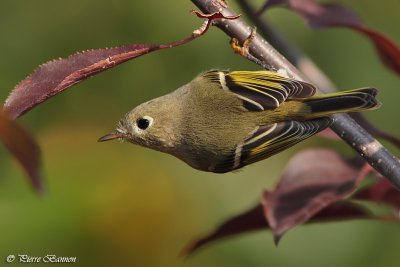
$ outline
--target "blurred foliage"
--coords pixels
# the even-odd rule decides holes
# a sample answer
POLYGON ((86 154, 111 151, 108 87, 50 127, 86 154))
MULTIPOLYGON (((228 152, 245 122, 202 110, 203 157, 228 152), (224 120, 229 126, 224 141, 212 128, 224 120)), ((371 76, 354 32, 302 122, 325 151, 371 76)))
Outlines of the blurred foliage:
MULTIPOLYGON (((398 266, 400 229, 398 225, 367 221, 324 224, 301 227, 289 233, 277 249, 273 245, 271 232, 259 232, 229 240, 209 247, 185 261, 177 257, 182 247, 190 240, 211 230, 227 218, 245 210, 258 201, 263 188, 271 188, 286 162, 295 151, 312 146, 334 146, 348 155, 351 150, 345 144, 313 138, 268 160, 253 165, 239 172, 223 175, 204 173, 192 169, 173 157, 139 147, 116 143, 96 143, 97 138, 113 129, 118 119, 126 112, 145 100, 167 93, 186 82, 200 72, 211 68, 258 69, 255 65, 233 54, 228 46, 229 38, 216 29, 211 29, 206 35, 185 46, 157 52, 134 60, 97 76, 52 99, 29 113, 20 120, 36 135, 43 150, 47 195, 40 198, 31 190, 17 164, 7 156, 5 148, 0 147, 0 227, 1 231, 0 258, 13 254, 76 256, 79 262, 76 266, 238 266, 398 266)), ((47 0, 26 1, 2 0, 0 4, 0 24, 2 60, 0 66, 0 98, 4 99, 13 86, 41 63, 85 49, 116 46, 126 43, 165 43, 187 37, 201 22, 187 11, 195 8, 190 1, 157 1, 157 6, 143 1, 113 0, 102 3, 92 0, 51 1, 47 0)), ((384 105, 380 110, 367 113, 368 117, 380 127, 398 135, 400 131, 396 118, 399 95, 399 78, 382 66, 370 43, 363 37, 344 29, 314 31, 309 29, 300 18, 286 10, 274 9, 267 14, 272 22, 314 59, 339 87, 346 89, 371 85, 380 89, 380 99, 384 105)), ((352 0, 343 2, 354 10, 372 27, 383 32, 399 43, 398 19, 399 1, 352 0)))

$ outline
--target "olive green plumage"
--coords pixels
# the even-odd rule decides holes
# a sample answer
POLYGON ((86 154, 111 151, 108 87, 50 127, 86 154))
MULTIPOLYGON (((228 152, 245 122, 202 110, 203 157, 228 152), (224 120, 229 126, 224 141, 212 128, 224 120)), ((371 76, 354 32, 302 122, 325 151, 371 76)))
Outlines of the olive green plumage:
POLYGON ((313 96, 316 90, 313 85, 284 77, 270 71, 236 71, 232 72, 213 70, 200 75, 187 84, 168 94, 142 104, 130 111, 119 123, 116 132, 99 139, 103 141, 117 138, 174 155, 196 169, 221 173, 228 172, 269 157, 305 139, 330 126, 333 121, 328 115, 345 112, 356 112, 379 107, 379 103, 375 98, 377 90, 373 88, 365 88, 331 94, 313 96))

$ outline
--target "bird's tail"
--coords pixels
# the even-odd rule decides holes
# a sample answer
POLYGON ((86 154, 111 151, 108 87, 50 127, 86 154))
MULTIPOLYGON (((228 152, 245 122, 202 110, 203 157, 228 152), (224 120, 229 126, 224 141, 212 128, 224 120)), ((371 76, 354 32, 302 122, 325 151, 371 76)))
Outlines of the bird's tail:
POLYGON ((338 113, 357 112, 365 110, 374 109, 379 108, 381 104, 375 97, 377 94, 377 89, 368 87, 369 88, 362 88, 348 91, 340 92, 329 94, 318 95, 304 100, 304 103, 308 105, 311 109, 312 117, 316 118, 321 117, 327 116, 338 113))

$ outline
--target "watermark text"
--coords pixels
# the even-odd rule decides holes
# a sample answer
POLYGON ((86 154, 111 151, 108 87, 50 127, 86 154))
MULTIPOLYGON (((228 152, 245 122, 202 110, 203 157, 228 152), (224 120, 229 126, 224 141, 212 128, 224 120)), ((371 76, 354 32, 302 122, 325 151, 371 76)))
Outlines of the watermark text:
POLYGON ((75 257, 58 256, 53 254, 48 254, 44 256, 32 256, 25 254, 18 254, 17 256, 13 255, 8 255, 5 259, 7 263, 17 262, 22 263, 73 263, 77 262, 77 258, 75 257))

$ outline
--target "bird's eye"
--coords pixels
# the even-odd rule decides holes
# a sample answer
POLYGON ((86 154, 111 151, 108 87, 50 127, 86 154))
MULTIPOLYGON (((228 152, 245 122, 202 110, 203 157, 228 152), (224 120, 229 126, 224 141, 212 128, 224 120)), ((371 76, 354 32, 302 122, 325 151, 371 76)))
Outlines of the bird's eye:
POLYGON ((150 120, 146 118, 141 118, 136 121, 136 122, 139 129, 143 130, 147 129, 150 125, 150 120))

